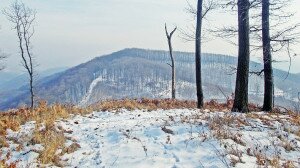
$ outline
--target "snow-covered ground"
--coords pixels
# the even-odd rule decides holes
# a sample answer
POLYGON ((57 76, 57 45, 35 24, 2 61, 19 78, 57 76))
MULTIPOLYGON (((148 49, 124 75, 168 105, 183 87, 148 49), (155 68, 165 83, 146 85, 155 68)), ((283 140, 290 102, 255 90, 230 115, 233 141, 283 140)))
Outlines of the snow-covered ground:
MULTIPOLYGON (((61 120, 56 122, 56 126, 65 129, 65 137, 69 137, 66 146, 76 143, 80 147, 74 152, 61 156, 61 161, 64 167, 102 168, 114 167, 139 168, 190 168, 207 167, 211 168, 222 167, 233 167, 231 166, 250 168, 258 167, 258 164, 264 164, 268 165, 275 164, 276 157, 280 166, 287 164, 292 164, 296 167, 299 167, 300 152, 299 143, 300 137, 294 134, 300 128, 288 122, 289 116, 285 115, 267 115, 264 113, 242 114, 181 109, 176 110, 159 110, 149 112, 145 110, 137 110, 133 111, 121 110, 117 112, 95 112, 86 116, 74 116, 68 120, 61 120)), ((18 167, 36 167, 39 154, 34 151, 44 148, 40 144, 29 145, 29 141, 35 126, 35 122, 29 122, 20 128, 19 132, 8 131, 7 137, 18 139, 22 143, 27 144, 25 148, 20 151, 16 150, 16 143, 9 141, 10 147, 5 147, 0 150, 0 160, 9 152, 13 155, 7 162, 14 162, 18 160, 18 167)))

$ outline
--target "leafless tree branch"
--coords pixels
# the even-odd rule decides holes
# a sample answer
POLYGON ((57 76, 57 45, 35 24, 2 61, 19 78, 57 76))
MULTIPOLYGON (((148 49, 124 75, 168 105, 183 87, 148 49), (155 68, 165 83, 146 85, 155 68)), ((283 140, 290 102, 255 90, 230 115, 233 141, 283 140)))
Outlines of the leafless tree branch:
MULTIPOLYGON (((184 40, 186 42, 194 41, 196 40, 195 37, 195 24, 184 29, 179 29, 180 33, 180 38, 184 40)), ((202 19, 204 19, 208 20, 207 17, 207 16, 211 11, 215 10, 218 6, 215 0, 206 0, 205 2, 204 0, 202 14, 202 19)), ((187 4, 186 12, 192 15, 192 16, 194 20, 197 16, 197 9, 187 0, 186 0, 187 4)), ((203 37, 202 37, 203 39, 205 38, 203 37)))

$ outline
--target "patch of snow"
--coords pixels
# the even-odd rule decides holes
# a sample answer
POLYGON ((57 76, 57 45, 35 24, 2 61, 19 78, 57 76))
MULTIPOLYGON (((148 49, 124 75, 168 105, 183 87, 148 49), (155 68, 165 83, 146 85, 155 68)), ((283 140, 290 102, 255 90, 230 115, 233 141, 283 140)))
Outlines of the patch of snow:
POLYGON ((285 92, 282 90, 276 87, 275 87, 274 91, 275 89, 274 93, 276 97, 283 96, 285 95, 285 92))
POLYGON ((38 166, 37 159, 40 155, 35 151, 39 151, 43 150, 43 146, 39 144, 34 144, 34 145, 29 143, 32 138, 32 135, 34 131, 35 127, 35 122, 31 121, 33 122, 28 122, 25 124, 21 126, 19 131, 15 132, 11 130, 7 130, 7 134, 6 138, 10 140, 8 141, 9 147, 5 147, 1 148, 0 153, 6 154, 5 155, 0 155, 0 160, 5 159, 5 157, 7 153, 11 154, 10 158, 8 159, 6 163, 9 164, 13 163, 18 162, 18 167, 34 167, 38 166), (20 150, 16 149, 18 148, 20 144, 24 147, 20 150))
POLYGON ((197 132, 206 129, 202 126, 193 126, 189 124, 177 124, 167 123, 170 117, 179 122, 181 116, 197 113, 197 111, 183 110, 171 110, 165 111, 161 110, 152 112, 145 112, 137 110, 130 112, 125 110, 119 113, 96 112, 86 117, 78 116, 71 120, 58 123, 66 129, 74 131, 69 136, 76 139, 81 148, 72 154, 67 154, 62 157, 62 160, 68 160, 67 164, 71 167, 77 166, 82 167, 130 167, 134 168, 145 167, 198 167, 202 165, 205 167, 222 167, 223 163, 219 160, 214 151, 217 149, 222 150, 220 143, 216 140, 211 140, 201 143, 197 138, 197 132), (165 126, 175 133, 173 134, 165 133, 162 129, 165 126))
MULTIPOLYGON (((65 136, 69 139, 64 146, 70 146, 74 140, 80 147, 74 152, 65 154, 61 157, 64 167, 88 167, 92 168, 105 167, 155 168, 196 167, 209 167, 213 168, 232 167, 231 163, 232 159, 239 159, 231 153, 235 150, 241 153, 241 162, 236 163, 236 167, 246 168, 253 167, 258 167, 256 155, 258 153, 271 159, 280 156, 280 166, 287 160, 293 161, 295 167, 300 167, 299 161, 300 155, 300 146, 299 137, 291 132, 299 131, 300 127, 288 122, 289 116, 285 115, 268 115, 264 112, 254 113, 261 118, 249 117, 247 114, 203 111, 190 109, 177 109, 173 110, 158 110, 154 111, 138 110, 130 111, 124 110, 120 110, 113 112, 97 112, 84 116, 74 116, 70 119, 57 121, 55 125, 66 131, 65 136), (213 134, 214 130, 209 126, 214 119, 229 117, 238 118, 245 125, 235 125, 235 123, 229 123, 229 125, 222 125, 223 129, 227 130, 231 133, 232 137, 238 135, 244 144, 239 143, 230 136, 229 139, 217 139, 213 134), (285 143, 289 143, 293 150, 285 150, 285 143)), ((27 142, 31 133, 34 129, 35 122, 27 122, 18 132, 8 131, 7 139, 18 138, 23 140, 18 141, 26 147, 20 151, 15 150, 17 146, 14 141, 9 141, 9 147, 2 148, 0 151, 4 156, 9 151, 13 154, 8 163, 18 161, 18 167, 35 167, 40 164, 37 163, 38 153, 32 152, 35 150, 41 150, 43 148, 40 144, 31 145, 27 142)))
POLYGON ((88 91, 80 102, 79 105, 81 107, 86 106, 88 103, 92 95, 94 89, 99 82, 104 81, 104 80, 103 76, 99 76, 99 77, 93 80, 89 87, 88 91))

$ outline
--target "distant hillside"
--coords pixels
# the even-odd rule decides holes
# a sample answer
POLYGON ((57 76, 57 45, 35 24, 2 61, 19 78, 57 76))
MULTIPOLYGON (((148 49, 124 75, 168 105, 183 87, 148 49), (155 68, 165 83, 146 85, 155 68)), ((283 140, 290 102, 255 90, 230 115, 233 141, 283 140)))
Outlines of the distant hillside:
MULTIPOLYGON (((57 102, 87 105, 97 101, 106 99, 137 98, 145 97, 154 98, 163 98, 170 97, 170 71, 170 67, 166 64, 170 61, 168 52, 164 51, 137 49, 125 49, 108 55, 101 56, 60 73, 44 78, 37 83, 36 89, 38 98, 45 99, 51 103, 57 102)), ((234 68, 238 58, 229 56, 214 54, 204 54, 202 61, 204 93, 206 99, 212 99, 225 100, 223 93, 229 97, 234 90, 235 80, 234 68)), ((177 97, 180 99, 196 99, 195 89, 194 53, 176 52, 174 54, 176 59, 177 97)), ((287 106, 292 106, 291 100, 295 99, 300 88, 299 84, 300 80, 299 75, 290 74, 287 80, 283 80, 287 73, 281 70, 274 70, 275 75, 277 103, 287 106)), ((22 87, 14 93, 6 94, 5 100, 0 102, 0 109, 12 108, 28 101, 28 95, 26 87, 22 87)), ((249 91, 251 100, 258 103, 261 102, 263 89, 263 78, 252 75, 250 79, 249 91)), ((251 62, 251 70, 260 70, 262 65, 255 62, 251 62)))
MULTIPOLYGON (((1 104, 13 99, 14 100, 18 99, 19 96, 20 98, 21 99, 25 99, 24 103, 25 102, 29 101, 27 100, 26 100, 28 93, 28 74, 14 75, 9 76, 10 73, 2 72, 0 72, 0 76, 7 76, 6 80, 1 81, 0 84, 0 104, 1 104)), ((59 68, 54 68, 38 72, 35 78, 38 82, 39 83, 49 80, 58 73, 63 71, 67 69, 68 68, 61 67, 59 68)))
MULTIPOLYGON (((6 77, 2 79, 7 79, 0 82, 0 92, 9 91, 17 89, 23 86, 24 86, 25 82, 26 84, 28 80, 28 74, 25 73, 20 75, 12 75, 9 73, 4 73, 0 72, 1 76, 6 77)), ((59 68, 54 68, 42 71, 37 73, 36 79, 40 80, 46 77, 65 70, 69 68, 61 67, 59 68)))
POLYGON ((3 71, 0 71, 0 84, 8 81, 18 76, 19 75, 13 72, 6 72, 5 70, 1 70, 3 71))

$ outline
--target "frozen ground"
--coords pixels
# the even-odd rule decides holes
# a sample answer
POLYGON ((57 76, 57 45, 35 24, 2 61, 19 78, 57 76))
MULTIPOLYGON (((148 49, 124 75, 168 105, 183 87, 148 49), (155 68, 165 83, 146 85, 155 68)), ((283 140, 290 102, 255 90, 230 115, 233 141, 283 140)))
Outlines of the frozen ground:
MULTIPOLYGON (((182 110, 160 110, 149 112, 141 110, 129 111, 125 110, 121 110, 117 112, 95 112, 86 116, 75 116, 68 120, 57 121, 56 126, 65 129, 65 136, 69 137, 66 146, 76 143, 80 148, 69 154, 65 154, 61 157, 61 161, 64 167, 103 168, 115 167, 138 168, 197 168, 206 167, 210 168, 225 167, 238 167, 251 168, 259 167, 259 165, 269 167, 276 164, 282 167, 287 165, 298 167, 300 166, 299 161, 300 157, 299 138, 297 135, 299 128, 296 124, 291 123, 288 115, 267 115, 264 113, 243 114, 190 110, 186 109, 182 110)), ((38 144, 30 145, 28 143, 35 127, 34 122, 29 122, 23 126, 19 132, 8 131, 8 139, 16 138, 26 147, 20 151, 16 150, 16 142, 10 141, 10 147, 1 149, 0 159, 10 152, 12 156, 7 162, 14 162, 18 160, 18 167, 34 167, 38 166, 37 159, 39 155, 37 151, 44 147, 38 144)), ((54 167, 56 166, 46 165, 48 167, 54 167)))

